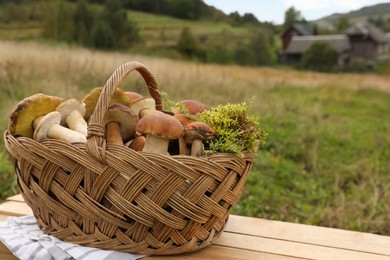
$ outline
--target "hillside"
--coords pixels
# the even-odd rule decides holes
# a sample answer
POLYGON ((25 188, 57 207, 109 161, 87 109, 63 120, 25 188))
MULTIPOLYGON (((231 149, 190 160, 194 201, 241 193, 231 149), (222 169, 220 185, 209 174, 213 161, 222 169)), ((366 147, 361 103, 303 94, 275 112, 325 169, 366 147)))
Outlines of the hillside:
MULTIPOLYGON (((65 0, 53 1, 44 0, 28 1, 9 0, 14 4, 2 4, 0 10, 0 39, 11 40, 28 40, 55 43, 68 44, 109 51, 116 50, 154 56, 161 56, 176 59, 190 59, 205 63, 236 64, 251 66, 268 65, 276 64, 277 58, 277 42, 274 25, 260 22, 250 14, 245 14, 241 16, 237 13, 222 16, 220 11, 212 7, 203 12, 205 16, 191 19, 166 14, 175 11, 178 5, 166 6, 156 10, 134 10, 124 4, 129 2, 109 1, 102 4, 100 0, 78 1, 65 0)), ((158 4, 153 1, 153 6, 158 4)))
POLYGON ((314 21, 314 23, 323 28, 333 29, 338 22, 341 17, 345 17, 351 22, 363 21, 367 21, 369 18, 374 19, 381 17, 384 19, 390 18, 390 3, 382 3, 380 4, 363 7, 357 10, 351 11, 347 13, 335 13, 324 17, 314 21))

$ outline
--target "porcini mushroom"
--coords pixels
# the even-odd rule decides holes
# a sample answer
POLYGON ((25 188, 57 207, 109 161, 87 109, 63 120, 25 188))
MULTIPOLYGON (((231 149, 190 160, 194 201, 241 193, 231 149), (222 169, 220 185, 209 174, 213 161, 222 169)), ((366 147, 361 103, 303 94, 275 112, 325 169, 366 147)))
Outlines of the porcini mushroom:
POLYGON ((39 122, 34 132, 34 139, 39 142, 47 138, 59 139, 60 140, 67 141, 71 143, 77 142, 81 142, 85 143, 87 141, 84 135, 76 131, 72 130, 60 125, 62 118, 61 113, 57 111, 53 111, 45 115, 39 122))
MULTIPOLYGON (((82 101, 85 105, 86 109, 86 112, 84 116, 85 120, 88 121, 91 115, 95 109, 96 105, 101 93, 103 88, 101 87, 97 87, 92 90, 84 97, 82 101)), ((111 103, 120 103, 125 105, 129 105, 131 101, 130 101, 129 97, 125 95, 123 90, 120 88, 116 88, 116 89, 110 102, 111 103)))
POLYGON ((149 109, 156 110, 155 108, 156 104, 154 99, 151 97, 144 97, 135 100, 131 102, 130 107, 138 116, 139 114, 139 112, 143 109, 149 109))
POLYGON ((105 115, 104 119, 104 123, 106 126, 106 133, 107 143, 123 144, 127 140, 133 137, 135 132, 135 127, 138 121, 138 118, 131 108, 125 105, 118 103, 114 103, 110 105, 108 110, 105 115))
POLYGON ((136 126, 136 131, 140 134, 147 134, 145 143, 144 147, 142 151, 146 152, 162 154, 167 154, 169 142, 168 140, 177 139, 183 135, 183 127, 180 122, 173 117, 167 114, 163 113, 150 113, 139 120, 138 124, 136 126))
MULTIPOLYGON (((185 114, 181 113, 178 113, 173 115, 173 117, 177 119, 183 126, 183 127, 188 124, 195 122, 196 121, 192 119, 185 114)), ((189 155, 191 154, 190 150, 187 146, 187 144, 184 139, 184 136, 182 136, 178 139, 179 147, 179 154, 182 155, 189 155)))
POLYGON ((124 93, 128 98, 129 96, 129 98, 131 102, 137 99, 142 98, 144 97, 140 94, 136 92, 129 91, 125 91, 124 93))
POLYGON ((133 140, 132 139, 128 145, 129 148, 135 151, 142 151, 143 147, 144 147, 146 138, 144 136, 140 135, 138 135, 133 140))
POLYGON ((199 156, 202 154, 203 146, 203 141, 208 141, 214 139, 216 135, 216 131, 207 124, 200 122, 194 122, 184 126, 184 139, 187 144, 191 144, 191 156, 199 156))
POLYGON ((56 111, 61 112, 63 121, 65 121, 69 128, 85 135, 86 137, 87 133, 87 124, 83 117, 85 114, 86 110, 85 105, 76 99, 72 98, 61 103, 56 109, 56 111))
POLYGON ((42 93, 37 93, 22 100, 15 106, 11 112, 8 123, 8 127, 10 134, 16 137, 22 136, 24 137, 33 138, 34 129, 38 123, 41 117, 45 115, 50 112, 54 111, 59 104, 65 100, 59 97, 54 96, 50 96, 42 93))
MULTIPOLYGON (((193 100, 183 100, 177 103, 178 106, 183 105, 186 110, 187 108, 187 112, 192 115, 203 112, 205 110, 209 110, 209 107, 206 105, 200 102, 193 100)), ((176 114, 180 112, 179 111, 175 109, 172 111, 176 114)))

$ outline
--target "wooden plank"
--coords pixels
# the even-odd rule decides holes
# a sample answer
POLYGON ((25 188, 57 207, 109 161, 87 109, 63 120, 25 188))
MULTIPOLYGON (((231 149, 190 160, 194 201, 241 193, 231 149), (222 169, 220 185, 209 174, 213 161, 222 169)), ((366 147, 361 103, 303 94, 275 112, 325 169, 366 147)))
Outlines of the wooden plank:
POLYGON ((4 215, 0 213, 0 222, 2 222, 6 221, 9 216, 10 215, 4 215))
POLYGON ((8 201, 13 201, 24 202, 24 199, 22 195, 21 194, 17 194, 17 195, 12 196, 6 199, 8 201))
POLYGON ((0 214, 14 216, 20 216, 29 215, 33 215, 33 213, 31 209, 26 203, 22 202, 11 201, 7 201, 1 204, 0 205, 0 214))
POLYGON ((250 260, 254 259, 275 260, 297 260, 302 258, 291 257, 289 256, 278 255, 261 252, 246 250, 242 250, 229 247, 224 247, 216 245, 210 245, 210 246, 195 252, 169 256, 153 256, 141 258, 147 260, 178 260, 176 259, 193 260, 204 259, 221 260, 246 259, 250 260))
POLYGON ((268 220, 262 219, 231 215, 226 226, 225 231, 234 233, 265 237, 266 238, 280 239, 304 243, 358 251, 381 254, 390 256, 390 237, 353 231, 344 230, 322 227, 268 220))
POLYGON ((347 259, 356 260, 364 260, 368 259, 373 260, 390 260, 389 256, 368 253, 330 247, 309 244, 269 238, 224 232, 219 239, 215 241, 215 244, 226 247, 231 247, 239 249, 250 250, 272 254, 285 255, 302 258, 331 260, 338 259, 349 260, 347 259))
POLYGON ((3 260, 17 260, 19 259, 12 254, 6 254, 0 253, 0 259, 3 260))
POLYGON ((18 258, 14 256, 4 244, 0 241, 0 259, 3 260, 13 260, 18 258))

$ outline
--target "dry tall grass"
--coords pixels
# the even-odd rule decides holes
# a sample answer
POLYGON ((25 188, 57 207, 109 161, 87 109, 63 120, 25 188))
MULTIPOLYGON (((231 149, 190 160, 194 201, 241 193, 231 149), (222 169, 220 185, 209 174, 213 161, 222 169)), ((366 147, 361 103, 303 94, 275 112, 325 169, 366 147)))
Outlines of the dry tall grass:
MULTIPOLYGON (((117 67, 126 62, 136 60, 141 62, 147 66, 155 76, 161 90, 166 92, 174 99, 196 99, 211 105, 230 102, 239 102, 252 97, 254 93, 261 95, 262 90, 278 87, 303 87, 312 88, 319 87, 359 89, 376 89, 390 94, 389 76, 348 74, 326 74, 311 72, 303 72, 286 69, 260 68, 248 68, 236 66, 205 65, 194 62, 193 63, 122 53, 103 52, 65 46, 53 46, 34 43, 0 41, 0 80, 5 82, 1 90, 3 95, 1 99, 0 113, 7 115, 15 104, 22 98, 38 92, 42 92, 67 98, 71 97, 82 98, 85 93, 97 86, 103 86, 108 77, 117 67)), ((141 87, 143 80, 135 73, 125 79, 121 86, 126 89, 145 93, 146 89, 141 87)), ((4 116, 0 121, 0 125, 4 126, 4 116)))
MULTIPOLYGON (((25 78, 29 83, 32 76, 40 75, 41 79, 33 78, 41 84, 33 88, 31 92, 42 89, 57 93, 62 96, 80 96, 78 86, 72 85, 87 75, 96 77, 96 81, 105 84, 101 79, 106 79, 115 68, 128 61, 137 60, 145 64, 154 74, 162 89, 168 92, 173 92, 174 96, 191 97, 194 92, 203 99, 211 99, 208 95, 211 87, 220 94, 220 90, 231 93, 240 93, 238 99, 246 94, 245 88, 249 87, 251 92, 256 89, 286 86, 311 87, 334 86, 353 89, 375 89, 390 93, 389 76, 349 74, 327 74, 311 72, 303 72, 286 69, 260 68, 249 68, 233 66, 206 65, 121 53, 108 53, 70 47, 41 45, 34 43, 20 43, 0 41, 0 77, 11 82, 17 78, 25 78)), ((216 101, 213 96, 212 101, 216 101)))

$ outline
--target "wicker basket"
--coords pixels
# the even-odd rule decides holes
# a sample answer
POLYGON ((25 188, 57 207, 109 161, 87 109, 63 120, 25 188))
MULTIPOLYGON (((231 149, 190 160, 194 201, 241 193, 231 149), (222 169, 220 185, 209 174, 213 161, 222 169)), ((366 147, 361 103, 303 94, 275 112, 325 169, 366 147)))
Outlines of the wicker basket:
POLYGON ((44 232, 65 241, 98 248, 132 253, 153 254, 176 254, 198 250, 208 245, 221 235, 231 209, 239 200, 255 154, 245 152, 242 157, 231 154, 218 154, 200 157, 184 156, 168 156, 134 151, 124 146, 106 143, 104 136, 103 118, 116 87, 129 72, 136 70, 143 76, 151 95, 156 101, 156 109, 162 110, 162 104, 155 79, 145 66, 137 62, 129 62, 119 67, 108 80, 104 87, 95 110, 88 123, 88 140, 86 144, 78 143, 73 144, 57 140, 48 139, 40 143, 28 138, 20 137, 16 138, 5 131, 4 142, 13 164, 17 178, 17 183, 26 202, 32 209, 39 225, 44 232))

